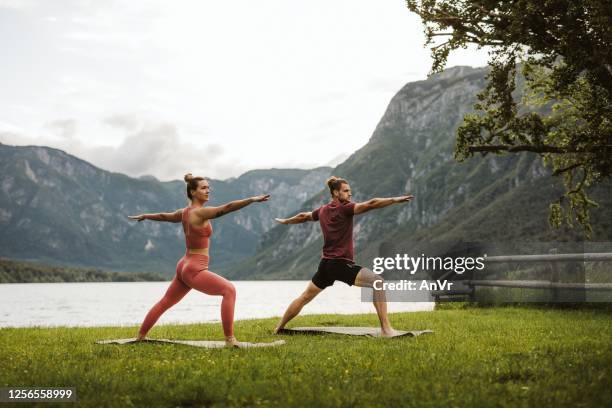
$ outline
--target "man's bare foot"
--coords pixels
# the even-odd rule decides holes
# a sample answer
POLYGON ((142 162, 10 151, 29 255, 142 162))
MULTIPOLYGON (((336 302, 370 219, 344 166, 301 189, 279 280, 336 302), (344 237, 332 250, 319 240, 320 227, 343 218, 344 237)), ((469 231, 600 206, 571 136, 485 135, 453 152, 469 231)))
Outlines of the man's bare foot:
POLYGON ((393 337, 397 335, 397 333, 394 329, 390 328, 389 329, 383 330, 381 328, 381 337, 389 338, 393 337))
POLYGON ((240 346, 240 342, 233 336, 229 336, 231 337, 226 337, 225 340, 226 347, 232 347, 239 348, 240 346))
POLYGON ((144 335, 139 334, 136 339, 136 341, 143 341, 147 340, 146 336, 144 335))
POLYGON ((273 331, 274 334, 278 334, 285 328, 279 327, 277 326, 273 331))

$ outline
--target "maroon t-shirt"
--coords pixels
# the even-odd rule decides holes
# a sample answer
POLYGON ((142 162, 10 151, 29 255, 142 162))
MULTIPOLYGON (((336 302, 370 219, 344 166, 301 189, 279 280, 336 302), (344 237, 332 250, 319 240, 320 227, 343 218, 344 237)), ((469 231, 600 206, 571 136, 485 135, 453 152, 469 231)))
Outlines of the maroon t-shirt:
POLYGON ((346 259, 354 262, 353 241, 353 219, 355 203, 352 202, 342 203, 338 201, 333 201, 328 204, 322 206, 311 213, 314 221, 319 221, 323 233, 324 239, 323 253, 322 257, 328 259, 346 259))

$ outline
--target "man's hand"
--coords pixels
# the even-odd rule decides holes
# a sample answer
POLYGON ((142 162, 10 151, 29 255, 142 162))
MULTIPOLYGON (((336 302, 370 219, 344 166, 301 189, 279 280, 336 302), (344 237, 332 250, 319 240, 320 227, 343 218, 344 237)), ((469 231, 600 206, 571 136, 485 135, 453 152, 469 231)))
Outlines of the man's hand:
POLYGON ((253 202, 264 202, 269 200, 270 196, 270 194, 265 194, 267 195, 261 195, 252 197, 253 202))
POLYGON ((145 220, 145 216, 142 214, 138 215, 130 216, 127 217, 133 220, 137 220, 139 222, 145 220))
POLYGON ((394 201, 395 203, 408 202, 414 198, 414 196, 412 195, 406 195, 404 196, 394 197, 394 201))
POLYGON ((280 223, 285 225, 294 224, 298 224, 303 223, 309 221, 313 221, 312 214, 311 212, 303 212, 289 218, 275 218, 276 221, 280 223))

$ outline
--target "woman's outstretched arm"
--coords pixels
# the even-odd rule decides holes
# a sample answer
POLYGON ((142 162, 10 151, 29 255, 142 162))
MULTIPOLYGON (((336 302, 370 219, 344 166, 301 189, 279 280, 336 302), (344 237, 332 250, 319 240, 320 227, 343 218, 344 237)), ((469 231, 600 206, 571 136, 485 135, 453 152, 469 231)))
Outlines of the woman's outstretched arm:
POLYGON ((407 195, 403 196, 387 198, 374 198, 367 201, 361 203, 357 203, 354 208, 354 213, 355 215, 363 213, 375 209, 383 208, 396 203, 402 203, 409 202, 414 197, 411 195, 407 195))
POLYGON ((309 221, 314 221, 312 214, 312 212, 302 212, 290 218, 285 219, 279 218, 275 218, 276 221, 282 224, 296 224, 303 223, 309 221))
POLYGON ((176 223, 181 222, 183 209, 179 209, 172 213, 159 213, 143 214, 132 216, 128 216, 130 219, 139 221, 148 220, 170 222, 176 223))
POLYGON ((207 219, 211 219, 220 217, 228 213, 239 210, 247 206, 252 203, 257 202, 261 202, 268 201, 270 194, 251 197, 246 199, 232 201, 223 205, 215 207, 201 207, 194 211, 195 214, 203 220, 207 219))

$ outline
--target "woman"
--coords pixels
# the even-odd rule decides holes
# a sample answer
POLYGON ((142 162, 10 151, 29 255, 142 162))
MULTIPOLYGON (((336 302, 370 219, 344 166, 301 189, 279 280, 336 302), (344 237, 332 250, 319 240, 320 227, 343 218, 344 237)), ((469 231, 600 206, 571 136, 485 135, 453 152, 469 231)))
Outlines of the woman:
POLYGON ((204 205, 209 199, 210 188, 207 180, 202 177, 194 177, 189 173, 185 177, 187 196, 191 202, 190 206, 171 213, 144 214, 128 217, 139 221, 148 220, 172 222, 176 223, 182 222, 185 235, 187 252, 177 263, 176 274, 162 299, 153 306, 146 316, 140 328, 138 335, 138 340, 143 340, 150 329, 164 312, 177 303, 193 288, 206 294, 224 297, 221 304, 221 317, 226 345, 231 346, 240 346, 233 333, 233 322, 235 299, 236 295, 234 286, 226 279, 208 270, 209 258, 209 241, 212 234, 212 226, 210 220, 240 209, 254 202, 263 202, 269 199, 270 195, 262 195, 240 200, 233 201, 218 207, 205 207, 204 205))

